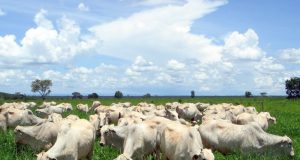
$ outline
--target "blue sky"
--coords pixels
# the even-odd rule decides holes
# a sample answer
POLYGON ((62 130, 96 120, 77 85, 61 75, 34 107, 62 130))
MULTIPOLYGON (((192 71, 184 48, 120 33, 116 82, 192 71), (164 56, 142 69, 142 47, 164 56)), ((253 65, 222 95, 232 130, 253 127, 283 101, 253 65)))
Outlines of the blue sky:
POLYGON ((300 75, 300 47, 298 41, 300 35, 299 2, 290 0, 271 1, 247 0, 243 1, 233 0, 113 0, 87 1, 75 1, 57 0, 45 1, 29 0, 25 2, 18 0, 14 1, 0 0, 0 91, 13 93, 18 92, 30 94, 30 83, 35 79, 53 79, 52 95, 67 95, 77 90, 84 94, 96 92, 102 95, 111 95, 117 90, 123 91, 125 95, 141 95, 149 92, 156 95, 188 95, 191 90, 195 90, 197 95, 242 95, 247 89, 255 94, 262 92, 267 92, 272 95, 285 95, 284 82, 287 78, 300 75))

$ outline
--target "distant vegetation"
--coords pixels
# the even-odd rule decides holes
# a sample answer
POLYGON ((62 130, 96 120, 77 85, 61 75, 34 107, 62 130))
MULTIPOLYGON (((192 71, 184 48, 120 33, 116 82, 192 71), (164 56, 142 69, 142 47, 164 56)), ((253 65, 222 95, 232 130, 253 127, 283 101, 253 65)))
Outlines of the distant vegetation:
POLYGON ((291 99, 292 98, 300 98, 300 78, 298 77, 292 77, 294 78, 290 78, 288 81, 287 79, 285 83, 286 87, 286 93, 288 96, 287 98, 291 99))
POLYGON ((36 92, 38 92, 41 96, 42 99, 45 99, 47 95, 49 95, 51 92, 50 88, 52 85, 52 81, 47 79, 45 80, 41 80, 37 79, 33 81, 31 85, 31 91, 35 93, 36 92))
POLYGON ((246 91, 245 93, 245 97, 248 98, 252 97, 252 93, 250 91, 246 91))
POLYGON ((193 89, 191 92, 191 98, 194 98, 195 96, 195 91, 193 89))
POLYGON ((123 93, 120 91, 116 91, 114 97, 117 98, 123 98, 123 93))

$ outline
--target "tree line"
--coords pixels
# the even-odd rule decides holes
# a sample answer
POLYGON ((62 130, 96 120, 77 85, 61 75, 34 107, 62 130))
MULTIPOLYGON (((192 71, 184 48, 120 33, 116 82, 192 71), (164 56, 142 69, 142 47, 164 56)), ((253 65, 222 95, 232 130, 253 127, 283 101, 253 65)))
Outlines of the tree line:
MULTIPOLYGON (((31 91, 34 93, 39 93, 39 94, 43 100, 44 99, 51 93, 51 88, 53 84, 51 80, 47 79, 41 80, 37 79, 31 82, 31 91)), ((300 98, 300 77, 293 77, 291 78, 286 80, 285 83, 285 88, 288 100, 289 99, 291 99, 300 98)), ((23 99, 27 97, 25 94, 21 94, 20 92, 16 92, 15 94, 9 94, 1 92, 0 93, 0 98, 7 99, 23 99)), ((73 92, 72 95, 72 99, 82 99, 84 96, 79 92, 73 92)), ((92 99, 96 99, 100 96, 96 93, 92 93, 87 95, 87 98, 92 99)), ((120 91, 116 91, 114 95, 115 98, 123 98, 123 93, 120 91)), ((245 91, 244 97, 250 98, 254 96, 253 95, 250 91, 245 91)), ((193 89, 190 93, 190 98, 195 98, 196 95, 194 90, 193 89)), ((141 97, 145 98, 150 98, 151 94, 150 93, 147 93, 141 97)), ((267 92, 262 92, 259 94, 263 97, 267 97, 267 92)))

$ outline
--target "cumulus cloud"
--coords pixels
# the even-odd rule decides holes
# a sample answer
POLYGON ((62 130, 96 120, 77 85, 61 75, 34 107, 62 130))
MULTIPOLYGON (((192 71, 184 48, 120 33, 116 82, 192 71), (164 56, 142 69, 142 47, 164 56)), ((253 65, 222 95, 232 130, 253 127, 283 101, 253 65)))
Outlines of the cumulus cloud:
POLYGON ((259 43, 259 38, 255 31, 253 29, 249 29, 244 33, 240 33, 236 31, 232 33, 225 37, 225 42, 224 49, 227 54, 237 59, 252 60, 256 60, 262 57, 262 56, 266 54, 260 49, 258 45, 259 43))
MULTIPOLYGON (((72 58, 76 55, 84 52, 88 50, 93 47, 96 42, 83 36, 80 31, 80 27, 76 23, 76 22, 65 17, 62 17, 58 22, 58 28, 56 29, 53 24, 50 20, 46 18, 47 10, 42 9, 35 15, 34 20, 37 26, 35 28, 31 28, 26 31, 25 36, 21 40, 20 44, 16 41, 16 37, 14 35, 10 35, 0 36, 0 56, 4 57, 6 58, 0 59, 1 63, 5 63, 1 60, 7 60, 12 59, 12 61, 19 57, 18 63, 54 63, 63 62, 68 60, 72 58)), ((6 62, 8 65, 10 63, 6 62)))
POLYGON ((300 65, 300 48, 288 48, 290 49, 285 49, 280 51, 280 57, 281 59, 286 61, 288 62, 295 63, 299 63, 300 65))
POLYGON ((79 3, 77 7, 78 9, 78 10, 86 12, 89 11, 89 7, 83 3, 79 3))
POLYGON ((169 60, 167 64, 167 66, 169 69, 176 70, 183 70, 185 68, 185 64, 177 61, 178 60, 171 59, 173 60, 169 60))
POLYGON ((6 14, 1 8, 0 11, 0 16, 4 16, 6 14))
POLYGON ((214 44, 212 39, 210 39, 203 35, 194 34, 190 32, 193 21, 202 17, 205 15, 214 11, 220 6, 226 4, 225 0, 216 1, 196 0, 188 0, 185 4, 181 5, 162 6, 136 13, 126 18, 122 18, 106 23, 94 26, 90 28, 90 31, 95 34, 96 38, 103 41, 103 43, 98 51, 98 53, 104 54, 130 60, 139 55, 143 55, 143 57, 148 58, 155 56, 159 56, 159 60, 164 61, 171 59, 184 59, 195 58, 208 63, 218 61, 222 58, 222 47, 214 44))
POLYGON ((153 64, 153 62, 149 61, 148 61, 141 56, 137 56, 135 59, 134 63, 128 68, 127 67, 126 74, 132 76, 138 76, 142 74, 140 73, 147 72, 158 71, 158 67, 153 64))
POLYGON ((265 57, 263 58, 256 64, 254 68, 261 73, 268 74, 275 73, 273 72, 277 73, 284 70, 285 68, 282 64, 276 63, 276 62, 275 58, 271 57, 265 57))

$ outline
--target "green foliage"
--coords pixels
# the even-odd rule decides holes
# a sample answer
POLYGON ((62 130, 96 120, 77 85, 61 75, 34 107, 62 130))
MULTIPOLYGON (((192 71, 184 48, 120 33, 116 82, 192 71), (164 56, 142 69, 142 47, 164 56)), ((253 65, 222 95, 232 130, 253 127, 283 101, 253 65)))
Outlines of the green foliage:
POLYGON ((91 93, 93 94, 89 94, 88 97, 90 99, 95 99, 99 98, 99 95, 96 93, 91 93))
POLYGON ((143 97, 144 98, 150 98, 151 96, 151 94, 150 93, 146 93, 143 97))
POLYGON ((286 93, 288 96, 288 98, 300 98, 300 77, 295 77, 293 78, 292 78, 288 80, 287 79, 285 83, 286 87, 286 93))
POLYGON ((33 81, 31 85, 31 91, 35 93, 36 92, 38 92, 41 96, 44 100, 45 98, 48 94, 50 94, 51 91, 50 88, 52 85, 52 81, 50 80, 41 80, 37 79, 33 81))
POLYGON ((195 91, 193 89, 191 92, 191 98, 194 98, 195 96, 195 91))
POLYGON ((252 97, 252 93, 250 91, 246 91, 245 93, 245 97, 248 98, 252 97))
POLYGON ((84 97, 78 92, 73 92, 72 95, 72 99, 82 99, 84 97))
POLYGON ((120 91, 116 91, 114 97, 117 98, 123 98, 123 93, 120 91))

